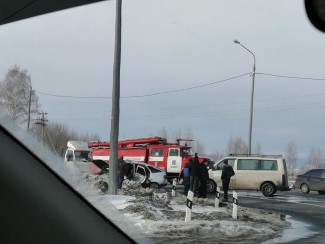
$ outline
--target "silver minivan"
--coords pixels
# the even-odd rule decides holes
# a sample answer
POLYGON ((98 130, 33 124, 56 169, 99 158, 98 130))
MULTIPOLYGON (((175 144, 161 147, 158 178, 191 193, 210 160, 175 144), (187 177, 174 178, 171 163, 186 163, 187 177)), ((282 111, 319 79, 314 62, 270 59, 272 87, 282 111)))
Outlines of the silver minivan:
POLYGON ((225 160, 228 160, 228 164, 233 167, 235 174, 231 179, 229 189, 238 190, 253 190, 262 191, 264 196, 273 196, 277 190, 284 191, 290 190, 288 185, 288 181, 286 163, 281 155, 256 155, 234 154, 230 154, 229 156, 224 158, 216 163, 213 168, 209 170, 210 184, 214 184, 222 187, 221 175, 225 160))

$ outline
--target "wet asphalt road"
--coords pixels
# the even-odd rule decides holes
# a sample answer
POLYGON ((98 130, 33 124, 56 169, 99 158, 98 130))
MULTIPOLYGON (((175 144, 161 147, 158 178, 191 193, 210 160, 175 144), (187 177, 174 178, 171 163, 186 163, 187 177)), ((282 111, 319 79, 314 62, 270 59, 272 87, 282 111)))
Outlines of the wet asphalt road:
MULTIPOLYGON (((300 190, 293 190, 288 192, 279 192, 272 197, 264 197, 261 192, 249 191, 238 191, 238 205, 242 207, 256 208, 267 212, 278 213, 282 215, 288 215, 293 217, 293 219, 304 222, 311 225, 310 230, 318 233, 306 239, 302 239, 291 243, 325 243, 325 195, 320 195, 316 192, 311 192, 308 194, 301 193, 300 190)), ((210 194, 207 198, 215 198, 215 194, 210 194)), ((232 197, 230 197, 228 201, 232 202, 232 197)))
MULTIPOLYGON (((237 191, 238 195, 238 203, 239 207, 245 207, 259 209, 264 212, 277 213, 283 216, 290 216, 295 220, 301 221, 310 225, 310 230, 318 233, 311 236, 306 239, 302 239, 291 242, 296 244, 315 243, 325 243, 325 195, 319 195, 318 192, 311 192, 308 194, 304 194, 299 190, 295 189, 290 191, 278 192, 272 197, 264 197, 261 192, 251 191, 237 191)), ((215 199, 216 193, 207 195, 209 199, 215 199)), ((179 185, 176 190, 182 194, 183 186, 179 185)), ((233 202, 232 195, 232 191, 229 191, 229 202, 233 202)), ((222 190, 220 200, 224 196, 222 190)), ((172 188, 169 184, 166 188, 172 188)), ((297 233, 298 236, 300 233, 297 233)))

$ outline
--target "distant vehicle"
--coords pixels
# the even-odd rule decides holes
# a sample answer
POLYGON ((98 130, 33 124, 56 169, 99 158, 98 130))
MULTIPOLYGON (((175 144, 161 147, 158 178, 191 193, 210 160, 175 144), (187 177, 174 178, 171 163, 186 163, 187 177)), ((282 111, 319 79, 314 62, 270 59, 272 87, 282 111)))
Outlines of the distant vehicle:
POLYGON ((79 168, 80 171, 86 172, 90 172, 91 166, 90 157, 91 159, 91 151, 88 147, 88 143, 81 141, 68 141, 67 145, 67 149, 64 157, 64 161, 67 163, 72 163, 79 168))
POLYGON ((284 191, 290 190, 288 184, 288 180, 286 164, 285 160, 283 159, 281 155, 256 155, 234 154, 230 154, 229 156, 224 158, 215 164, 213 169, 208 171, 210 179, 208 182, 208 188, 215 188, 217 185, 222 186, 221 175, 224 165, 224 161, 228 159, 228 164, 233 167, 235 174, 231 179, 229 189, 244 190, 253 190, 262 191, 264 196, 273 196, 277 190, 284 191))
POLYGON ((297 174, 296 179, 293 187, 296 188, 300 188, 303 193, 307 194, 311 191, 318 191, 319 194, 324 195, 325 193, 325 169, 312 169, 305 173, 306 174, 298 175, 297 174))
MULTIPOLYGON (((187 141, 194 141, 190 139, 177 139, 177 142, 169 143, 166 138, 155 136, 157 137, 142 138, 122 140, 118 142, 118 157, 122 156, 126 159, 134 161, 141 162, 163 169, 166 173, 167 176, 170 181, 174 178, 178 178, 184 167, 190 158, 195 158, 191 151, 191 147, 187 145, 187 141)), ((110 142, 89 142, 88 147, 92 149, 92 160, 100 159, 108 162, 110 157, 110 142)), ((101 170, 94 165, 92 165, 92 173, 97 173, 101 170)), ((204 159, 210 161, 210 159, 205 157, 199 157, 199 161, 203 162, 204 159)))
POLYGON ((78 161, 89 162, 90 160, 90 150, 88 147, 88 143, 81 141, 68 141, 67 145, 67 149, 64 158, 66 162, 73 161, 71 162, 78 161))
MULTIPOLYGON (((152 166, 145 163, 137 162, 130 160, 124 160, 124 162, 128 164, 132 167, 130 172, 127 173, 129 179, 140 182, 143 188, 149 187, 155 189, 157 189, 163 186, 167 185, 168 181, 167 180, 166 173, 163 169, 152 166)), ((97 167, 101 169, 101 172, 97 172, 100 174, 107 173, 109 172, 109 163, 108 165, 105 161, 98 159, 97 160, 93 160, 93 162, 97 167)))

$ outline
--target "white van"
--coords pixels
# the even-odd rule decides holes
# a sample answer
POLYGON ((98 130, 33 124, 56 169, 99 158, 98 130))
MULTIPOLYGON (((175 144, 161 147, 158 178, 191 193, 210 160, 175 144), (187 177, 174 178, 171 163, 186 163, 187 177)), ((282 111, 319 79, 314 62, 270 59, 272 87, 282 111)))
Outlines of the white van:
POLYGON ((91 163, 90 162, 90 157, 91 151, 88 147, 88 143, 81 141, 68 141, 67 145, 67 149, 64 157, 64 161, 67 163, 72 163, 80 169, 81 171, 90 172, 91 163))
POLYGON ((230 154, 229 156, 224 158, 215 164, 213 168, 209 170, 209 175, 211 182, 219 186, 222 186, 221 175, 225 160, 228 160, 228 164, 233 167, 235 174, 231 179, 229 189, 240 190, 253 190, 262 191, 264 196, 273 196, 277 190, 284 191, 289 191, 286 162, 281 155, 250 155, 230 154))

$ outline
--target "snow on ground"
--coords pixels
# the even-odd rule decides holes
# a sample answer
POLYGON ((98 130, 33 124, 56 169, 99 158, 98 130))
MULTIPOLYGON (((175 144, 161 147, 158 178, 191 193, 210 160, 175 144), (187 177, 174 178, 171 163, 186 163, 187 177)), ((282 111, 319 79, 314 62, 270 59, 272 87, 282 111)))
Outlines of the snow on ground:
POLYGON ((214 200, 193 198, 193 204, 192 221, 185 224, 186 197, 176 192, 176 196, 172 198, 170 189, 160 191, 160 194, 166 193, 168 200, 165 204, 157 206, 153 200, 154 190, 142 188, 138 182, 125 180, 122 189, 118 191, 118 195, 108 195, 103 193, 103 183, 108 183, 108 180, 99 176, 87 174, 83 174, 80 180, 75 181, 74 184, 81 193, 85 193, 84 187, 80 188, 81 181, 86 182, 98 190, 88 192, 86 198, 104 214, 139 243, 146 243, 150 242, 157 243, 264 243, 279 243, 294 240, 294 235, 296 227, 307 228, 291 220, 287 221, 283 216, 254 209, 238 207, 238 219, 232 219, 232 204, 222 204, 220 208, 215 208, 214 204, 214 200))
POLYGON ((232 204, 225 204, 221 207, 215 209, 214 200, 194 198, 193 203, 192 221, 185 224, 185 219, 186 197, 176 192, 176 196, 172 197, 169 191, 167 194, 169 202, 162 207, 156 205, 153 200, 153 190, 143 189, 138 183, 126 180, 123 184, 123 187, 118 196, 106 195, 106 199, 120 210, 127 219, 136 226, 151 240, 155 243, 206 243, 232 243, 236 242, 244 243, 261 242, 269 240, 273 238, 279 238, 284 230, 290 227, 290 223, 280 218, 280 215, 265 213, 257 210, 253 210, 239 207, 238 218, 237 220, 232 219, 232 204))

